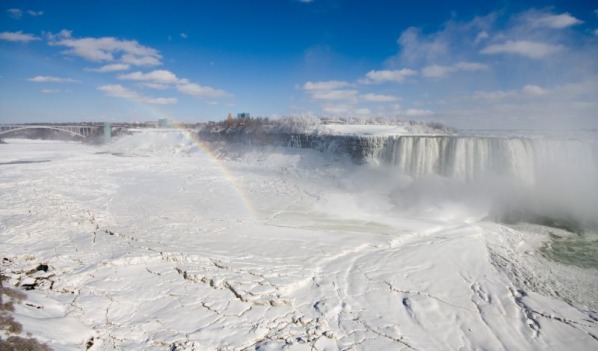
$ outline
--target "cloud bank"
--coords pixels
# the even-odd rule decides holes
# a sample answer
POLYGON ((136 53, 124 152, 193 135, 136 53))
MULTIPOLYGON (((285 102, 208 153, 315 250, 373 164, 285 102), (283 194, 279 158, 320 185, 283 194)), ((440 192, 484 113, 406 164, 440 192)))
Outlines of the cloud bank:
POLYGON ((71 56, 76 56, 94 62, 105 62, 125 64, 136 66, 156 66, 162 64, 162 57, 159 51, 153 48, 142 45, 134 40, 127 40, 110 37, 105 37, 95 38, 91 37, 83 38, 76 38, 72 36, 72 32, 67 30, 63 30, 56 35, 50 34, 48 37, 48 42, 50 46, 63 47, 69 48, 62 53, 71 56))
POLYGON ((33 34, 28 33, 24 33, 21 31, 17 31, 19 32, 4 32, 0 33, 0 40, 15 42, 28 43, 32 41, 38 41, 42 39, 38 37, 33 34))
POLYGON ((309 101, 317 105, 323 113, 353 113, 366 108, 370 113, 384 116, 396 115, 419 119, 434 119, 459 128, 495 128, 568 129, 598 127, 598 59, 597 29, 568 12, 531 9, 518 13, 495 12, 484 16, 478 16, 466 21, 448 20, 438 31, 426 32, 420 27, 407 27, 397 38, 397 53, 359 77, 318 82, 309 81, 302 86, 309 101), (401 106, 396 105, 400 96, 401 106))
POLYGON ((155 89, 165 90, 174 87, 178 91, 184 94, 196 97, 223 98, 231 95, 223 90, 221 90, 207 86, 203 86, 192 82, 187 79, 178 78, 175 74, 167 70, 155 70, 153 71, 144 73, 139 71, 121 75, 118 78, 122 80, 136 81, 140 82, 140 86, 155 89))
POLYGON ((135 91, 126 88, 118 84, 113 85, 106 85, 98 87, 98 90, 103 91, 108 96, 121 98, 132 101, 148 104, 164 105, 169 104, 173 104, 177 103, 177 98, 158 98, 145 96, 135 91))
POLYGON ((28 81, 38 83, 79 83, 79 81, 71 78, 64 78, 49 76, 37 76, 32 78, 28 79, 28 81))

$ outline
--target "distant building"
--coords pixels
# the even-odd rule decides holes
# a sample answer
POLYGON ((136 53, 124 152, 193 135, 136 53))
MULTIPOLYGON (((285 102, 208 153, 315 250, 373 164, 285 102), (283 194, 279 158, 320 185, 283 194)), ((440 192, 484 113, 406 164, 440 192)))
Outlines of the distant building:
POLYGON ((238 119, 249 119, 250 117, 250 113, 242 112, 243 113, 238 113, 237 116, 238 119))
POLYGON ((168 119, 164 118, 160 119, 158 119, 158 127, 167 127, 169 126, 169 122, 168 119))

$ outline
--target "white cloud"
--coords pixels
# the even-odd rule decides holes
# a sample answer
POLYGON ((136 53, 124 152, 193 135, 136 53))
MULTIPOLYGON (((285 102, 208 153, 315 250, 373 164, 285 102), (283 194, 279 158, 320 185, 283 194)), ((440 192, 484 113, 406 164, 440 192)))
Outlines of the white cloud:
POLYGON ((95 62, 118 62, 138 66, 153 66, 160 65, 162 57, 158 50, 140 44, 134 40, 124 40, 111 37, 104 37, 96 38, 90 37, 77 39, 72 37, 72 32, 67 30, 62 30, 58 35, 49 35, 49 45, 54 46, 63 46, 69 48, 64 54, 76 56, 95 62))
POLYGON ((180 92, 189 95, 197 97, 203 97, 220 98, 229 96, 231 95, 223 90, 213 88, 208 86, 204 86, 191 82, 187 79, 178 78, 175 74, 167 70, 155 70, 150 72, 144 73, 138 71, 127 74, 120 75, 118 78, 124 80, 128 80, 139 81, 141 87, 162 90, 168 89, 174 87, 180 92))
POLYGON ((399 113, 401 110, 402 106, 399 104, 394 104, 390 105, 390 110, 395 113, 399 113))
POLYGON ((322 90, 331 90, 349 86, 351 85, 348 82, 331 80, 332 81, 325 81, 313 82, 309 81, 305 83, 303 88, 307 91, 322 90))
POLYGON ((305 3, 310 3, 314 1, 312 0, 297 0, 300 2, 305 3))
POLYGON ((411 117, 424 117, 434 115, 434 112, 430 110, 422 109, 407 109, 404 113, 404 115, 411 117))
POLYGON ((596 126, 596 85, 577 89, 563 87, 568 83, 590 79, 596 80, 598 48, 595 44, 598 33, 598 28, 592 20, 594 13, 576 13, 550 12, 544 9, 517 13, 501 11, 467 21, 448 20, 437 30, 409 28, 400 35, 396 55, 388 58, 368 75, 364 74, 352 85, 326 86, 322 97, 340 97, 342 93, 330 91, 358 90, 356 102, 351 100, 320 100, 311 98, 318 86, 304 84, 305 98, 323 113, 354 113, 358 108, 367 107, 375 114, 389 114, 397 112, 401 116, 423 116, 433 114, 449 123, 464 121, 459 112, 467 115, 468 121, 459 125, 468 128, 483 128, 495 122, 514 128, 525 125, 525 119, 537 118, 541 129, 550 118, 566 120, 576 114, 585 125, 596 126), (368 102, 367 93, 401 96, 402 110, 399 105, 393 110, 394 102, 368 102), (357 83, 373 84, 393 81, 404 82, 401 86, 386 85, 383 90, 367 89, 357 83), (558 108, 560 115, 550 110, 557 106, 579 106, 573 114, 561 113, 566 109, 558 108), (402 69, 412 69, 412 75, 395 74, 402 69), (446 79, 432 81, 422 77, 446 79), (486 113, 486 108, 497 113, 486 113), (529 21, 533 13, 535 21, 529 21), (533 117, 528 111, 535 111, 533 117))
POLYGON ((403 31, 397 41, 401 48, 400 53, 400 57, 403 63, 409 65, 417 64, 423 61, 433 61, 446 56, 449 50, 449 44, 445 35, 441 32, 435 35, 423 36, 420 29, 415 27, 410 27, 403 31))
POLYGON ((365 84, 378 84, 388 82, 401 82, 407 77, 417 74, 417 72, 413 70, 409 69, 403 69, 399 70, 378 70, 380 71, 372 70, 366 74, 366 78, 360 81, 365 84))
POLYGON ((561 129, 596 128, 596 112, 598 108, 595 97, 598 90, 598 80, 596 76, 592 76, 584 80, 545 87, 534 85, 525 85, 520 88, 506 91, 497 91, 479 92, 473 96, 471 103, 461 102, 446 109, 447 117, 457 123, 456 127, 475 128, 482 126, 486 128, 502 128, 561 129), (482 115, 487 117, 480 119, 482 115))
POLYGON ((54 89, 42 89, 41 92, 45 94, 55 94, 60 92, 60 90, 54 89))
POLYGON ((38 11, 28 10, 27 13, 28 14, 31 16, 36 17, 41 16, 45 13, 42 11, 38 11))
POLYGON ((131 67, 130 66, 129 64, 119 63, 114 63, 116 64, 111 64, 105 65, 99 68, 95 68, 85 69, 88 71, 98 72, 102 73, 111 72, 122 71, 127 70, 131 67))
POLYGON ((493 91, 481 91, 475 92, 474 97, 474 98, 479 99, 487 100, 491 101, 504 99, 510 97, 516 96, 516 93, 513 91, 508 91, 497 90, 493 91))
POLYGON ((359 108, 355 110, 355 112, 356 114, 362 116, 367 116, 371 115, 371 111, 367 108, 359 108))
POLYGON ((143 73, 138 71, 127 74, 121 75, 117 78, 124 80, 149 81, 157 83, 168 84, 172 84, 176 83, 180 81, 175 74, 167 70, 155 70, 147 73, 143 73))
POLYGON ((61 31, 56 34, 48 33, 44 33, 49 41, 52 40, 58 40, 62 38, 71 38, 72 36, 73 31, 72 30, 62 29, 61 31))
POLYGON ((575 99, 575 101, 580 101, 585 99, 587 101, 596 101, 596 95, 598 91, 598 78, 594 77, 589 79, 580 81, 578 82, 562 84, 546 90, 547 94, 552 94, 552 96, 559 98, 566 98, 571 97, 575 99))
POLYGON ((349 105, 342 104, 338 104, 332 105, 328 104, 323 106, 322 107, 322 111, 329 114, 344 114, 348 112, 353 108, 349 105))
POLYGON ((446 77, 451 73, 456 71, 456 67, 448 66, 433 65, 425 67, 422 70, 422 74, 424 77, 433 78, 442 78, 446 77))
POLYGON ((202 86, 198 84, 192 83, 184 83, 176 85, 176 87, 179 92, 189 95, 199 97, 206 97, 219 98, 229 96, 229 94, 222 90, 206 86, 202 86))
POLYGON ((358 92, 357 90, 318 90, 312 92, 311 95, 312 98, 318 100, 337 101, 341 100, 349 101, 353 101, 356 99, 358 92))
POLYGON ((422 76, 430 78, 443 78, 448 77, 452 73, 460 71, 477 71, 484 70, 488 69, 488 65, 480 63, 474 62, 459 62, 455 64, 450 66, 433 65, 422 68, 422 76))
MULTIPOLYGON (((358 91, 351 89, 340 89, 351 86, 349 82, 332 80, 330 81, 320 81, 314 82, 308 81, 303 86, 304 91, 314 100, 327 101, 342 101, 353 104, 357 102, 358 91)), ((334 109, 337 107, 332 107, 330 108, 334 109)))
POLYGON ((515 54, 534 59, 540 59, 553 54, 564 49, 560 46, 537 42, 523 40, 517 41, 509 40, 502 44, 493 44, 481 50, 481 54, 515 54))
POLYGON ((162 64, 160 60, 161 57, 157 56, 138 56, 130 54, 126 54, 122 56, 121 60, 123 63, 130 64, 136 66, 156 66, 162 64))
POLYGON ((534 96, 541 96, 547 94, 547 90, 543 88, 536 85, 526 85, 522 88, 522 92, 527 95, 534 96))
POLYGON ((434 64, 446 64, 447 60, 453 61, 470 60, 469 52, 474 51, 475 45, 490 37, 490 33, 496 33, 494 26, 497 17, 497 13, 491 13, 485 16, 477 16, 466 22, 451 20, 445 22, 440 30, 433 32, 424 32, 422 28, 410 27, 402 32, 397 40, 399 47, 398 53, 386 61, 396 67, 408 67, 417 68, 434 64))
POLYGON ((474 43, 478 43, 485 39, 489 38, 489 34, 485 31, 480 31, 482 32, 479 32, 475 39, 474 43))
POLYGON ((78 83, 79 81, 69 78, 64 78, 49 76, 37 76, 29 79, 27 80, 31 82, 42 83, 78 83))
POLYGON ((12 9, 7 9, 9 16, 15 19, 21 19, 25 13, 26 14, 35 17, 41 16, 45 13, 42 11, 37 11, 29 10, 25 11, 21 9, 15 8, 10 8, 12 9))
POLYGON ((15 19, 20 19, 23 15, 23 10, 16 8, 10 8, 12 9, 7 9, 9 16, 15 19))
POLYGON ((454 66, 457 70, 464 71, 474 71, 485 70, 489 68, 488 65, 482 63, 474 62, 459 62, 454 65, 454 66))
POLYGON ((329 81, 318 81, 314 82, 310 81, 306 82, 303 86, 303 90, 307 93, 312 100, 322 103, 320 107, 323 112, 330 114, 339 114, 348 112, 351 108, 351 106, 357 103, 358 99, 358 91, 353 89, 342 89, 352 86, 353 84, 343 81, 331 80, 329 81))
POLYGON ((384 103, 395 102, 399 100, 396 96, 377 94, 374 93, 360 94, 357 89, 345 89, 354 85, 344 81, 331 80, 331 81, 306 82, 302 87, 303 89, 313 101, 320 103, 320 108, 324 113, 333 115, 344 114, 351 112, 363 115, 368 115, 372 113, 366 108, 357 108, 357 104, 361 101, 365 102, 384 103))
POLYGON ((177 99, 175 98, 152 98, 144 97, 144 102, 151 104, 161 104, 159 105, 168 104, 175 104, 177 103, 177 99))
POLYGON ((385 95, 369 93, 367 94, 362 95, 359 97, 365 101, 372 102, 395 102, 399 100, 396 96, 385 95))
POLYGON ((27 43, 33 41, 41 40, 40 38, 35 36, 35 35, 27 33, 23 33, 22 31, 17 31, 19 32, 4 32, 0 33, 0 40, 2 40, 14 42, 20 42, 27 43))
POLYGON ((180 33, 180 36, 185 39, 189 38, 188 37, 188 35, 187 34, 183 32, 184 33, 180 33))
POLYGON ((550 93, 550 91, 546 89, 536 85, 526 85, 521 88, 522 89, 505 91, 501 90, 489 91, 479 91, 474 94, 474 98, 489 101, 496 101, 508 99, 519 98, 529 98, 538 97, 546 95, 550 93))
POLYGON ((175 104, 178 100, 175 98, 157 98, 144 96, 132 90, 126 88, 121 85, 107 85, 98 87, 98 90, 105 92, 107 96, 117 97, 137 102, 145 103, 150 104, 175 104))
POLYGON ((527 15, 527 19, 532 26, 543 27, 556 29, 560 29, 572 26, 583 23, 584 22, 572 16, 568 13, 565 13, 557 15, 552 14, 533 11, 527 15))
POLYGON ((143 82, 138 84, 139 87, 148 88, 159 90, 165 90, 171 88, 171 86, 164 84, 147 82, 143 82))

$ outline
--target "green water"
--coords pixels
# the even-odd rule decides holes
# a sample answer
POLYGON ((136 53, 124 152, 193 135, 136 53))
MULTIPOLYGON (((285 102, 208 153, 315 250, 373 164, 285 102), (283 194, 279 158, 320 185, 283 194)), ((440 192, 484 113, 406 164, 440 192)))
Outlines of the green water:
POLYGON ((575 234, 566 237, 550 234, 550 240, 540 248, 540 253, 545 257, 551 260, 565 264, 585 268, 589 268, 598 269, 598 233, 591 233, 575 234))

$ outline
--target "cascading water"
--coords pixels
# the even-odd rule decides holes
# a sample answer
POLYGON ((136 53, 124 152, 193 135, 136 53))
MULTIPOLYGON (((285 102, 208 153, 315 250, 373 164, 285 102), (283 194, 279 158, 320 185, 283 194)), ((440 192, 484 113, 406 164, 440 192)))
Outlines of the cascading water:
POLYGON ((529 184, 534 184, 543 176, 556 172, 563 176, 575 177, 581 173, 585 177, 598 175, 598 151, 595 142, 586 139, 525 137, 484 137, 462 136, 400 136, 388 138, 386 145, 378 152, 378 159, 385 163, 399 167, 403 172, 416 178, 427 175, 438 175, 456 180, 472 181, 488 175, 513 177, 529 184))
POLYGON ((383 148, 378 151, 377 157, 379 161, 396 167, 403 173, 424 184, 421 188, 425 188, 425 178, 432 176, 444 177, 446 187, 459 189, 459 194, 463 196, 463 189, 472 188, 471 192, 481 196, 486 196, 489 201, 488 218, 506 223, 533 223, 551 227, 557 227, 576 234, 562 236, 552 235, 540 251, 546 258, 581 267, 598 269, 598 262, 593 258, 598 249, 598 143, 595 136, 583 137, 525 136, 510 137, 491 136, 401 136, 388 138, 383 148))

